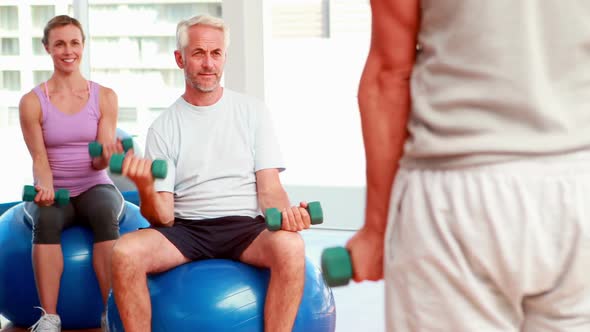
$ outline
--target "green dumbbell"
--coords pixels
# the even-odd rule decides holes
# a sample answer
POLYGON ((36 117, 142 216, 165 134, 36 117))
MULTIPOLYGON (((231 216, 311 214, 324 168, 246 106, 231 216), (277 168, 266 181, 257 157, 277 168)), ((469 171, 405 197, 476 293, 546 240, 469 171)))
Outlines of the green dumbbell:
MULTIPOLYGON (((94 141, 88 144, 89 154, 93 157, 100 157, 102 154, 102 144, 96 141, 94 141)), ((126 152, 132 148, 133 148, 133 138, 129 137, 127 138, 126 138, 121 141, 124 151, 126 152)))
MULTIPOLYGON (((167 166, 166 161, 162 160, 152 160, 151 170, 152 176, 157 179, 162 179, 166 178, 167 172, 167 166)), ((111 173, 120 174, 122 173, 122 167, 125 156, 124 154, 112 154, 109 165, 111 173)))
MULTIPOLYGON (((59 189, 55 191, 55 200, 58 205, 64 205, 68 204, 70 197, 69 191, 65 189, 59 189)), ((23 189, 22 199, 23 201, 32 202, 37 194, 37 191, 35 187, 31 185, 25 185, 23 189)))
MULTIPOLYGON (((267 228, 271 231, 276 231, 281 229, 282 223, 282 213, 276 208, 268 208, 265 212, 265 217, 267 228)), ((321 224, 323 223, 323 211, 320 202, 314 201, 316 202, 309 202, 306 209, 310 216, 311 222, 312 225, 321 224)))
POLYGON ((330 247, 332 248, 327 248, 322 252, 321 261, 322 273, 326 282, 330 287, 334 287, 347 285, 352 278, 353 272, 350 254, 346 248, 342 247, 330 247))

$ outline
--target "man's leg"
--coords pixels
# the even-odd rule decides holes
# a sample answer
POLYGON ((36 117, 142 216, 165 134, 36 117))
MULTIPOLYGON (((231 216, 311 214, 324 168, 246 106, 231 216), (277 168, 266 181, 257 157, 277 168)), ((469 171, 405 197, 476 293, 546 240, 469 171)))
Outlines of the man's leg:
POLYGON ((304 243, 299 233, 282 231, 272 232, 265 230, 253 241, 240 257, 240 261, 256 266, 269 268, 271 274, 269 286, 267 292, 264 314, 265 331, 279 332, 292 330, 303 293, 305 277, 305 254, 304 243))
POLYGON ((569 175, 560 181, 561 190, 555 201, 559 208, 548 208, 544 213, 551 215, 557 211, 561 212, 550 225, 543 225, 543 229, 548 231, 540 233, 537 237, 545 247, 553 246, 559 248, 553 255, 543 254, 544 261, 548 271, 542 274, 551 277, 544 292, 533 292, 524 298, 523 303, 525 317, 522 328, 522 332, 575 332, 590 331, 590 212, 587 201, 590 194, 590 175, 587 170, 590 163, 584 160, 575 163, 570 163, 567 170, 569 175))
POLYGON ((528 214, 522 212, 511 181, 493 181, 482 172, 402 170, 396 178, 390 210, 389 223, 385 239, 384 264, 386 304, 386 330, 392 332, 469 332, 474 331, 497 332, 519 332, 522 319, 521 299, 523 291, 520 283, 521 275, 527 266, 528 251, 518 250, 517 244, 527 243, 523 239, 528 239, 526 229, 531 222, 528 214))
POLYGON ((147 274, 162 272, 190 261, 160 232, 152 229, 143 229, 138 231, 126 234, 119 239, 114 246, 112 258, 112 283, 115 300, 125 331, 130 332, 151 332, 151 305, 147 283, 147 274))

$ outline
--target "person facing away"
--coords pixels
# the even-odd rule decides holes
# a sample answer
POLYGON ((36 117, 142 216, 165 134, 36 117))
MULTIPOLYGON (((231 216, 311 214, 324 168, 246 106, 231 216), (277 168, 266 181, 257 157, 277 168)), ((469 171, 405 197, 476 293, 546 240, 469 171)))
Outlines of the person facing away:
POLYGON ((371 46, 359 87, 359 103, 367 163, 367 200, 364 226, 346 243, 352 258, 355 281, 385 279, 387 331, 590 331, 590 211, 586 200, 590 195, 590 23, 590 2, 579 1, 379 0, 372 0, 372 33, 371 46))
POLYGON ((93 266, 99 283, 102 299, 105 305, 110 287, 110 257, 115 240, 119 237, 119 221, 124 209, 123 198, 108 176, 105 169, 112 154, 123 151, 121 144, 115 140, 116 122, 118 110, 116 93, 111 89, 84 78, 80 70, 85 40, 84 32, 78 20, 65 15, 59 15, 51 19, 44 28, 42 43, 53 62, 54 70, 48 81, 42 83, 23 96, 19 104, 20 123, 24 140, 32 158, 34 184, 37 192, 33 202, 25 203, 25 215, 33 222, 33 238, 32 257, 34 274, 42 312, 41 319, 32 327, 32 331, 61 331, 61 321, 56 311, 61 277, 64 267, 62 248, 60 243, 62 230, 77 222, 91 227, 94 234, 93 257, 93 266), (56 189, 69 189, 70 199, 66 205, 58 205, 54 202, 56 189), (103 144, 102 156, 91 158, 88 151, 88 144, 95 140, 103 144))
POLYGON ((276 332, 291 330, 302 298, 305 273, 304 243, 298 231, 309 228, 311 222, 304 202, 292 207, 278 175, 284 167, 268 109, 261 101, 220 86, 229 41, 229 29, 220 18, 204 15, 181 21, 177 26, 177 49, 174 53, 178 67, 185 72, 185 92, 150 126, 146 140, 145 158, 138 158, 129 153, 124 160, 121 173, 130 178, 137 186, 141 201, 141 212, 151 224, 150 228, 126 234, 115 244, 113 256, 113 292, 125 331, 150 332, 152 312, 145 274, 166 271, 184 263, 209 258, 227 258, 270 269, 271 276, 266 297, 264 321, 265 330, 276 332), (272 207, 280 209, 283 217, 282 230, 275 232, 266 231, 265 221, 259 212, 272 207), (168 163, 168 176, 155 182, 149 170, 153 159, 162 159, 168 163))

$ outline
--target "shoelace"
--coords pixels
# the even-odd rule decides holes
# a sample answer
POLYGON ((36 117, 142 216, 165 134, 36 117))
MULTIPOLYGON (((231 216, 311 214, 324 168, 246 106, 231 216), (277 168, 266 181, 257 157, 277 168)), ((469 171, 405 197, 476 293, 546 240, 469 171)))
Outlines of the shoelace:
MULTIPOLYGON (((48 314, 47 313, 42 307, 37 307, 37 306, 33 308, 40 309, 43 313, 43 315, 34 325, 29 328, 32 331, 37 331, 37 329, 39 326, 44 320, 44 316, 48 314)), ((39 330, 39 332, 43 332, 43 330, 39 330)), ((42 325, 41 327, 43 327, 42 325)), ((44 330, 46 330, 45 328, 44 330)))

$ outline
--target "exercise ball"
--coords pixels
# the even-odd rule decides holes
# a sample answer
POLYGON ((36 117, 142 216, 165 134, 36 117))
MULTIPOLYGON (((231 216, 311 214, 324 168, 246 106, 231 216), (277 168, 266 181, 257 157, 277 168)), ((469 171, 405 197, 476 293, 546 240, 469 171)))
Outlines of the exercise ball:
MULTIPOLYGON (((25 217, 24 203, 20 203, 7 210, 0 218, 0 278, 0 313, 16 326, 31 326, 38 320, 42 312, 34 307, 40 305, 36 288, 32 266, 31 252, 32 248, 32 225, 29 219, 25 217)), ((61 280, 57 311, 61 317, 63 329, 79 329, 99 327, 101 314, 104 309, 97 280, 92 265, 92 258, 93 236, 90 229, 82 226, 73 226, 64 230, 62 234, 62 247, 64 259, 64 270, 61 280)), ((125 201, 126 211, 120 222, 120 233, 123 234, 140 228, 149 226, 148 222, 142 217, 137 206, 125 201)))
MULTIPOLYGON (((163 273, 148 276, 148 285, 152 306, 152 331, 157 332, 228 331, 234 332, 250 331, 263 331, 263 318, 265 298, 270 275, 269 270, 258 268, 235 261, 222 259, 210 259, 185 264, 163 273)), ((306 266, 304 294, 298 312, 293 331, 302 332, 321 332, 334 331, 336 314, 335 305, 331 289, 327 287, 318 268, 306 258, 306 266)), ((110 332, 124 332, 112 291, 107 302, 107 319, 110 332)))

